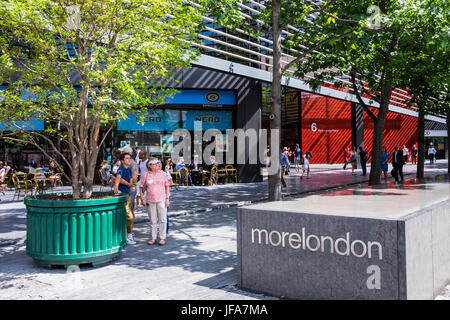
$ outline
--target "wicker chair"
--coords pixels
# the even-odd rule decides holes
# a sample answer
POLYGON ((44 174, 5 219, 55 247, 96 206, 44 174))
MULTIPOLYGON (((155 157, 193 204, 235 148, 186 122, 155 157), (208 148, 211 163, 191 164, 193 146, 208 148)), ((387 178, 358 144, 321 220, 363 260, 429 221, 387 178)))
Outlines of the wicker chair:
POLYGON ((224 167, 223 169, 218 169, 217 172, 217 184, 221 178, 225 184, 228 183, 228 178, 227 171, 224 167))
POLYGON ((209 176, 207 175, 203 175, 202 178, 202 183, 203 185, 205 181, 209 181, 210 179, 213 183, 217 184, 218 178, 218 170, 217 166, 213 166, 211 169, 210 173, 209 171, 209 176))
POLYGON ((55 176, 55 178, 53 178, 53 187, 57 187, 56 186, 59 182, 60 186, 63 186, 62 177, 62 173, 57 173, 53 176, 55 176))
POLYGON ((189 186, 189 170, 185 167, 181 167, 180 169, 179 167, 178 173, 177 175, 179 184, 185 186, 189 186))
POLYGON ((237 169, 235 169, 233 165, 229 164, 225 166, 225 167, 227 174, 227 180, 230 179, 234 179, 236 184, 238 182, 237 177, 237 169))
POLYGON ((15 174, 12 175, 12 180, 14 185, 15 191, 13 198, 13 201, 15 198, 17 194, 17 199, 18 201, 20 197, 20 193, 23 189, 24 193, 25 198, 26 197, 28 193, 28 189, 30 189, 32 194, 33 186, 33 181, 30 180, 25 177, 24 176, 24 180, 20 180, 18 176, 15 174))
POLYGON ((28 180, 32 181, 34 184, 35 193, 39 192, 41 193, 45 192, 43 191, 49 187, 50 187, 53 193, 53 180, 47 177, 46 177, 44 172, 36 169, 37 170, 33 173, 29 173, 28 178, 28 180))
POLYGON ((105 183, 105 181, 104 181, 101 169, 98 170, 99 177, 101 184, 100 188, 100 192, 104 191, 105 183))

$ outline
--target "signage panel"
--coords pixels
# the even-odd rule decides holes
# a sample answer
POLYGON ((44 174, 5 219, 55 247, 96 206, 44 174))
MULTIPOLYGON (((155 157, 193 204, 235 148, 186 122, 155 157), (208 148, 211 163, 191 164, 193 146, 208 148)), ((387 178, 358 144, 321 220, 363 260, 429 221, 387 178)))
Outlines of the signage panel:
POLYGON ((148 112, 144 117, 144 124, 142 125, 139 121, 139 115, 133 114, 129 115, 127 119, 118 122, 118 131, 173 131, 178 129, 179 117, 179 110, 166 110, 156 109, 148 112))
MULTIPOLYGON (((26 131, 43 131, 44 129, 44 121, 38 120, 31 120, 29 121, 19 121, 15 122, 16 124, 26 131)), ((7 123, 0 123, 0 130, 9 130, 13 131, 18 130, 17 128, 7 123)))
POLYGON ((202 125, 202 131, 205 131, 209 129, 217 129, 221 131, 228 129, 232 129, 232 111, 204 111, 191 110, 187 111, 182 111, 183 127, 184 129, 192 131, 194 130, 194 123, 199 121, 202 125))
POLYGON ((174 97, 166 100, 166 104, 186 104, 209 105, 236 105, 236 99, 234 91, 215 90, 180 90, 181 92, 174 95, 174 97))

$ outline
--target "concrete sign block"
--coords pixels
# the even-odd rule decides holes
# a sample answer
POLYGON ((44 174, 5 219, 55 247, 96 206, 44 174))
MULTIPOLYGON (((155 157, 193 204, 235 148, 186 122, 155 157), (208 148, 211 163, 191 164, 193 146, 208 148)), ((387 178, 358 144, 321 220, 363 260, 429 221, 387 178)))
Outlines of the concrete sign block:
MULTIPOLYGON (((324 197, 317 201, 317 195, 290 201, 267 203, 238 208, 238 261, 239 285, 242 289, 295 299, 432 299, 450 280, 450 250, 448 246, 450 235, 450 200, 443 201, 447 189, 443 188, 443 192, 429 200, 430 206, 419 211, 402 209, 402 215, 390 216, 388 211, 378 212, 381 207, 373 203, 376 209, 373 213, 344 196, 345 203, 340 202, 339 197, 324 197)), ((386 201, 388 197, 398 197, 403 194, 390 194, 380 197, 380 201, 386 201)))

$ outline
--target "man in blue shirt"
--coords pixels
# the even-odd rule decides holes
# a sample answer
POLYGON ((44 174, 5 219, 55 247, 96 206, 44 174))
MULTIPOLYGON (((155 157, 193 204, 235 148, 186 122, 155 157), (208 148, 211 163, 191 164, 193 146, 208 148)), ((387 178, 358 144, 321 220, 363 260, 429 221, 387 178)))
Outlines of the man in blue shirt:
POLYGON ((131 187, 133 187, 133 183, 135 183, 130 165, 131 165, 131 155, 128 153, 123 153, 120 155, 121 165, 117 171, 116 179, 115 180, 114 191, 116 195, 121 194, 127 195, 126 211, 127 227, 127 244, 134 244, 136 243, 132 235, 134 218, 131 208, 131 203, 132 199, 131 192, 131 187))
POLYGON ((289 161, 287 156, 288 150, 286 147, 283 150, 283 151, 280 156, 281 174, 281 180, 282 186, 286 188, 287 186, 287 185, 284 179, 285 171, 289 166, 289 161))
POLYGON ((176 165, 176 172, 178 172, 178 170, 182 167, 186 167, 185 162, 184 164, 184 159, 183 157, 179 157, 178 159, 178 163, 176 165))

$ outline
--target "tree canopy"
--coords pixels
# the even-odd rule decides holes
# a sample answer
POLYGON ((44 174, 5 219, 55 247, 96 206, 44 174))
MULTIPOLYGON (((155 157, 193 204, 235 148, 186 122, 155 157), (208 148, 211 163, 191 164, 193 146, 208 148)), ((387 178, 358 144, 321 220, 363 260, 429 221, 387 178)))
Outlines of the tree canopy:
MULTIPOLYGON (((0 115, 0 122, 9 121, 9 129, 18 129, 16 120, 26 120, 33 116, 46 121, 46 132, 28 131, 28 141, 33 142, 34 135, 47 140, 61 157, 65 166, 70 168, 74 197, 90 197, 96 161, 99 149, 104 140, 98 138, 101 125, 112 125, 116 120, 125 118, 129 113, 143 113, 150 106, 163 103, 166 97, 174 94, 175 90, 165 87, 176 69, 188 67, 191 60, 197 55, 197 51, 192 49, 191 42, 196 40, 198 26, 201 22, 202 9, 184 5, 183 1, 173 0, 138 0, 134 1, 112 0, 97 1, 91 0, 70 1, 34 0, 13 0, 0 2, 0 80, 7 88, 1 92, 3 109, 0 115), (52 132, 57 135, 69 146, 70 156, 65 155, 55 147, 48 135, 52 132), (59 123, 63 130, 59 131, 55 125, 59 123)), ((20 130, 3 135, 9 140, 20 139, 12 136, 20 130)))

